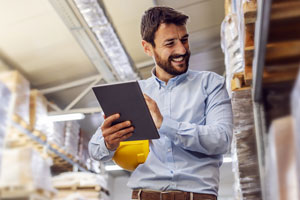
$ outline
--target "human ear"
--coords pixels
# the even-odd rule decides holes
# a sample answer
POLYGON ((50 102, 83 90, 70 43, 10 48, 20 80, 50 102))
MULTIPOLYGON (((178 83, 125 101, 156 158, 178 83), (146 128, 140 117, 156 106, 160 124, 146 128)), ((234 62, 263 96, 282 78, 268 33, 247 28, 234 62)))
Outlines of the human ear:
POLYGON ((142 44, 144 51, 148 56, 152 57, 153 55, 153 48, 151 44, 151 43, 148 42, 144 40, 142 40, 142 44))

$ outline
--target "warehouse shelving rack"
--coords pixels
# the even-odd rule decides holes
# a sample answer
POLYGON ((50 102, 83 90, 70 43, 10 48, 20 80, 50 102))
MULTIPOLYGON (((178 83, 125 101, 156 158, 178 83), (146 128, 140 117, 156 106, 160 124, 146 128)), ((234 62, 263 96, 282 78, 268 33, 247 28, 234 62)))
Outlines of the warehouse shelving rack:
POLYGON ((74 161, 70 158, 64 154, 60 152, 56 149, 51 146, 50 144, 43 140, 39 137, 35 135, 29 130, 25 128, 20 124, 12 120, 10 123, 11 123, 11 125, 21 132, 25 134, 34 141, 35 141, 45 147, 45 148, 69 163, 73 166, 73 170, 76 171, 81 170, 79 171, 88 172, 92 172, 83 167, 77 162, 74 161))
MULTIPOLYGON (((274 10, 278 12, 278 8, 284 8, 286 13, 282 20, 295 21, 296 24, 299 23, 300 13, 300 3, 296 2, 294 6, 287 7, 287 2, 276 0, 257 0, 257 18, 255 26, 255 42, 254 55, 252 69, 252 86, 253 108, 255 124, 255 129, 260 176, 262 196, 263 199, 267 199, 266 193, 265 156, 265 151, 268 146, 267 131, 272 117, 266 115, 266 103, 264 97, 264 83, 265 71, 267 63, 268 41, 271 40, 275 45, 281 33, 288 33, 289 30, 279 33, 275 33, 275 37, 273 39, 267 37, 271 37, 272 33, 274 34, 274 25, 271 29, 272 20, 276 20, 283 16, 277 15, 276 18, 272 15, 274 10), (289 14, 287 8, 291 8, 291 14, 289 14), (276 7, 273 5, 276 4, 276 7)), ((288 71, 290 69, 284 69, 281 65, 282 74, 276 74, 272 75, 276 84, 288 81, 292 82, 298 73, 293 73, 298 68, 293 68, 293 72, 288 71), (284 74, 288 74, 285 78, 284 74)), ((299 44, 300 36, 295 38, 295 34, 290 37, 287 35, 288 42, 300 48, 299 44)), ((284 57, 279 56, 276 62, 279 60, 283 60, 281 63, 288 65, 291 60, 295 63, 295 59, 284 60, 284 57)), ((290 55, 296 57, 296 60, 300 60, 300 56, 297 50, 290 55)), ((299 27, 295 29, 299 32, 299 27)), ((275 57, 281 54, 275 54, 275 57)), ((289 51, 285 56, 288 55, 289 51)))

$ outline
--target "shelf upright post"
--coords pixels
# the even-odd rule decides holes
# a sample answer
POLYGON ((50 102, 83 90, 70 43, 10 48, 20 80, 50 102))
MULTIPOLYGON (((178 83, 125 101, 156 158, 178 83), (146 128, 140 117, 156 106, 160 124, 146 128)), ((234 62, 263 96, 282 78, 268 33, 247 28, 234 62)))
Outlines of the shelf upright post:
POLYGON ((252 69, 253 79, 252 86, 253 108, 255 126, 255 130, 257 149, 258 159, 260 178, 262 198, 264 200, 266 199, 265 169, 265 159, 266 137, 266 128, 264 108, 262 93, 263 74, 264 70, 266 49, 268 38, 269 29, 270 15, 271 10, 272 0, 257 0, 257 18, 255 28, 255 44, 253 64, 252 69))

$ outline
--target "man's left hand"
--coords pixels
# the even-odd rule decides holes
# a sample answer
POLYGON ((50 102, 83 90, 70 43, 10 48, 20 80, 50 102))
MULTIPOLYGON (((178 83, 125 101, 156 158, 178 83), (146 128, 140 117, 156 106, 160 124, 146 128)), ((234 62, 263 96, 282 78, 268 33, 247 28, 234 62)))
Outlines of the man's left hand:
POLYGON ((149 97, 149 96, 144 93, 144 97, 146 101, 147 105, 149 109, 154 122, 157 129, 160 129, 163 119, 163 116, 162 116, 158 107, 155 101, 149 97))

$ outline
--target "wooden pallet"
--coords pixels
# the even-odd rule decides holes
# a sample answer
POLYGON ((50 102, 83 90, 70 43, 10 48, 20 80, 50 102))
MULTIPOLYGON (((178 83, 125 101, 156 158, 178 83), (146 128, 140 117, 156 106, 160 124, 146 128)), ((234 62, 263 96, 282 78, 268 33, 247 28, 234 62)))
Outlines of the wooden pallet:
POLYGON ((1 200, 7 199, 8 200, 24 199, 33 200, 50 200, 53 196, 54 195, 52 192, 46 191, 42 189, 38 189, 30 186, 24 186, 26 185, 22 186, 14 186, 4 187, 0 188, 1 194, 1 200))
MULTIPOLYGON (((296 76, 295 76, 298 70, 296 65, 299 63, 300 59, 300 1, 290 0, 283 1, 281 0, 276 0, 272 2, 268 42, 266 49, 266 69, 263 76, 264 80, 264 83, 274 83, 282 81, 287 81, 294 80, 296 76), (282 65, 282 68, 286 70, 277 71, 278 65, 282 65), (289 66, 294 65, 294 68, 289 66)), ((254 46, 255 24, 251 23, 245 24, 245 47, 244 51, 245 67, 244 77, 246 85, 252 84, 252 67, 254 55, 254 46)))
MULTIPOLYGON (((293 63, 289 65, 282 66, 281 70, 280 67, 281 66, 270 68, 272 67, 266 68, 264 69, 263 78, 263 83, 266 84, 278 83, 283 82, 287 82, 295 80, 296 78, 300 67, 298 63, 293 63)), ((252 67, 249 66, 245 66, 244 77, 245 83, 248 85, 252 83, 252 67)))
POLYGON ((90 191, 103 192, 107 195, 111 194, 109 192, 109 191, 102 187, 98 185, 83 185, 85 186, 79 185, 71 185, 67 186, 62 185, 58 186, 55 186, 55 188, 59 191, 79 191, 77 192, 84 191, 90 191))
POLYGON ((242 90, 249 89, 250 87, 250 86, 245 84, 244 74, 245 73, 242 72, 234 74, 233 79, 231 81, 231 90, 233 91, 242 90))
POLYGON ((257 14, 257 7, 256 0, 252 0, 250 1, 246 1, 243 5, 244 22, 246 24, 248 24, 255 23, 257 14))

